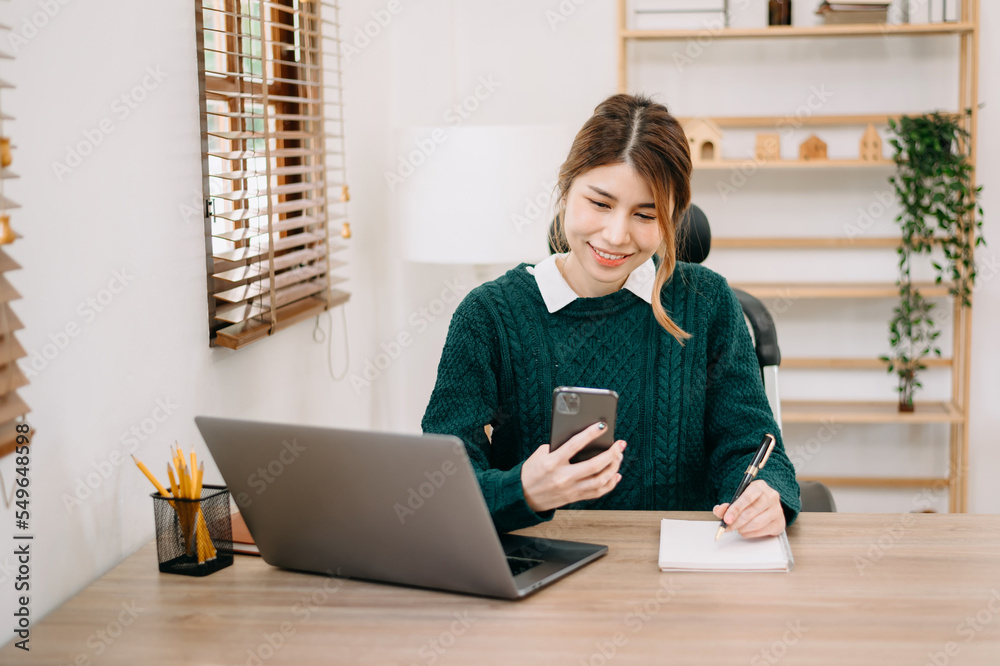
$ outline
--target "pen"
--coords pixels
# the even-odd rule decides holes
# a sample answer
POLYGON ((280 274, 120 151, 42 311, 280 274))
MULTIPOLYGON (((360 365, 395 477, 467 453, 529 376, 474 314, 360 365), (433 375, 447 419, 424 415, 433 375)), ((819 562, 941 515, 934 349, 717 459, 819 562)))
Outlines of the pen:
MULTIPOLYGON (((770 455, 776 443, 776 439, 772 433, 766 433, 752 461, 747 469, 743 478, 738 486, 730 503, 730 506, 736 502, 763 467, 770 455)), ((727 526, 723 517, 720 521, 720 526, 716 534, 715 538, 716 542, 726 530, 727 526)))

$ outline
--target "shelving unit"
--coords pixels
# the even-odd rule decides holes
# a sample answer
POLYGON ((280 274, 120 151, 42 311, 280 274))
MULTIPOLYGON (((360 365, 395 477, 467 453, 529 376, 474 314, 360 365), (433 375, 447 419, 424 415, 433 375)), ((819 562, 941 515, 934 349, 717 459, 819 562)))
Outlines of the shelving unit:
POLYGON ((899 413, 896 401, 806 401, 782 400, 782 419, 784 423, 817 423, 825 421, 854 424, 879 423, 955 423, 961 421, 962 415, 953 404, 945 402, 915 402, 915 411, 911 413, 899 413))
MULTIPOLYGON (((963 12, 963 20, 954 23, 869 25, 865 24, 826 25, 802 27, 796 26, 773 26, 758 28, 728 28, 713 30, 638 30, 620 29, 620 37, 626 40, 673 40, 709 35, 714 39, 745 39, 808 38, 881 36, 929 36, 947 34, 967 34, 975 31, 975 20, 966 20, 963 12)), ((620 0, 620 20, 624 21, 627 17, 624 1, 620 0)))
MULTIPOLYGON (((839 357, 835 358, 823 357, 798 357, 796 358, 782 358, 782 366, 791 369, 832 369, 855 370, 885 370, 887 363, 877 358, 861 358, 839 357)), ((934 367, 950 367, 954 361, 950 358, 930 358, 925 361, 925 365, 929 368, 934 367)))
MULTIPOLYGON (((838 298, 894 298, 898 296, 898 287, 893 283, 858 282, 828 283, 813 282, 803 283, 736 283, 731 286, 747 292, 761 300, 778 298, 801 299, 838 298)), ((943 284, 938 285, 930 282, 914 283, 925 297, 931 298, 948 296, 948 287, 943 284)))
MULTIPOLYGON (((846 160, 830 160, 804 161, 798 160, 762 161, 755 162, 755 168, 766 169, 799 169, 803 168, 820 170, 827 169, 840 169, 844 168, 855 169, 890 169, 894 167, 894 163, 888 160, 876 161, 846 160)), ((743 166, 748 160, 741 161, 737 160, 720 160, 712 163, 701 163, 696 166, 701 171, 726 171, 743 166)))
MULTIPOLYGON (((922 293, 929 298, 951 298, 953 332, 950 357, 926 360, 927 367, 950 370, 952 395, 945 402, 917 402, 912 413, 899 413, 896 401, 875 402, 782 400, 781 407, 783 423, 810 424, 833 422, 841 424, 943 424, 949 427, 949 468, 947 476, 939 478, 912 478, 855 476, 815 477, 829 485, 851 487, 948 488, 950 511, 967 511, 969 384, 971 336, 971 308, 948 296, 948 285, 920 284, 922 293)), ((887 25, 825 25, 808 27, 786 26, 692 30, 629 30, 628 0, 618 0, 617 51, 618 90, 628 92, 628 44, 641 41, 711 40, 762 40, 796 38, 858 38, 954 35, 958 42, 958 103, 954 113, 959 114, 971 108, 971 114, 960 119, 971 138, 970 160, 975 180, 978 83, 979 0, 963 0, 959 20, 951 23, 887 25)), ((899 293, 894 283, 807 282, 733 284, 765 301, 775 298, 806 299, 896 299, 899 293)), ((745 250, 799 250, 890 249, 898 246, 899 238, 802 237, 717 237, 712 240, 714 247, 745 250)), ((853 169, 883 175, 894 166, 892 161, 831 160, 823 161, 784 160, 772 162, 752 161, 756 169, 853 169)), ((883 370, 886 363, 876 358, 811 357, 782 359, 785 368, 839 370, 883 370)), ((886 126, 890 118, 898 118, 900 114, 813 115, 796 119, 797 126, 886 126)), ((720 128, 753 128, 780 127, 783 116, 709 117, 720 128)), ((735 170, 751 160, 725 160, 716 162, 695 162, 696 171, 735 170)), ((690 118, 678 118, 684 124, 690 118)))
POLYGON ((764 249, 831 249, 838 248, 861 249, 878 249, 895 248, 899 242, 898 238, 867 237, 863 238, 833 237, 800 237, 796 238, 782 237, 724 237, 712 239, 712 245, 717 248, 764 249))

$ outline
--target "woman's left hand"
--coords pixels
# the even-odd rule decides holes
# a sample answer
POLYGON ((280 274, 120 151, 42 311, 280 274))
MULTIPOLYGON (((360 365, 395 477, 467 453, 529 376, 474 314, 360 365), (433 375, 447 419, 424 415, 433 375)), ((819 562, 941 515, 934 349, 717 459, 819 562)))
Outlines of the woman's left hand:
POLYGON ((786 524, 783 510, 780 503, 780 495, 764 481, 759 479, 752 482, 732 506, 728 503, 714 506, 713 513, 727 524, 726 532, 737 530, 742 537, 749 538, 777 535, 784 531, 786 524))

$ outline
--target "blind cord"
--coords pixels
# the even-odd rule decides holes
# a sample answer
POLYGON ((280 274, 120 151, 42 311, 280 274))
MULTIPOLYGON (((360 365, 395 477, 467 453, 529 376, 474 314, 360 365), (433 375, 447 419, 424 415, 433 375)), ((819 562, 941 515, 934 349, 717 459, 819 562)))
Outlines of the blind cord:
POLYGON ((321 315, 317 315, 313 334, 314 341, 321 344, 328 339, 328 369, 330 376, 333 381, 340 381, 345 378, 349 367, 349 343, 346 312, 346 308, 343 304, 339 309, 342 313, 342 329, 344 344, 345 361, 343 370, 339 375, 334 372, 332 359, 333 341, 333 311, 327 310, 329 316, 330 326, 330 331, 329 335, 323 330, 320 324, 321 315))

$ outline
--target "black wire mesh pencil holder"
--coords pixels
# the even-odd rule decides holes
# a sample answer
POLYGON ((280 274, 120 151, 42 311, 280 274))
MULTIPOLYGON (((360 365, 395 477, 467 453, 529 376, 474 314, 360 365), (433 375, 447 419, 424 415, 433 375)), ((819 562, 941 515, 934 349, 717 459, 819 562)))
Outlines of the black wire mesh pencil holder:
POLYGON ((169 498, 153 492, 159 572, 196 576, 204 576, 231 565, 233 561, 232 532, 229 493, 227 487, 205 485, 202 489, 200 499, 169 498))

